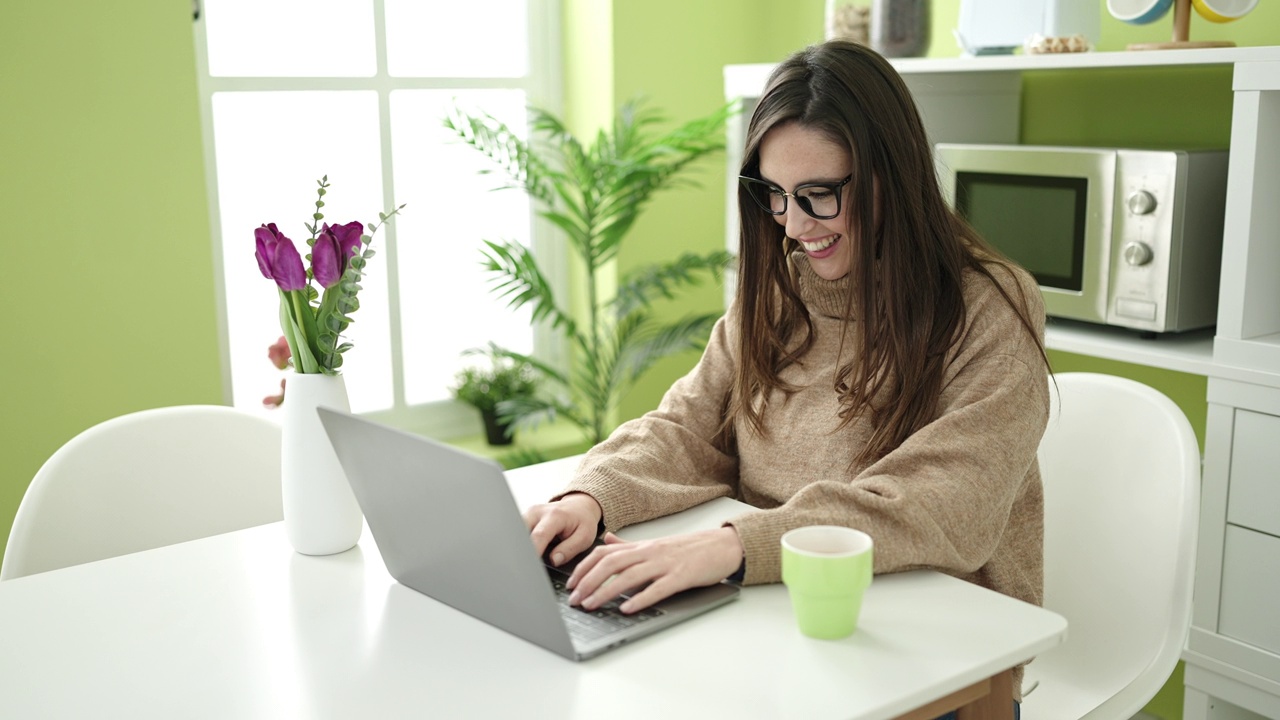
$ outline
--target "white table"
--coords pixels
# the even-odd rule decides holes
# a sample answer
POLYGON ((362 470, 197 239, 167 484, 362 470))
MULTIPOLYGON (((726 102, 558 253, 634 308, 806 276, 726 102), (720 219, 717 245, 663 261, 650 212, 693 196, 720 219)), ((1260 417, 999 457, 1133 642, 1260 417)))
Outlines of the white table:
MULTIPOLYGON (((982 681, 1062 642, 1067 623, 1058 615, 938 573, 916 572, 876 578, 865 599, 859 630, 843 641, 805 639, 796 629, 785 590, 781 585, 745 588, 739 601, 584 663, 572 663, 408 589, 389 578, 367 528, 359 546, 343 554, 312 558, 294 553, 279 523, 0 583, 0 718, 394 718, 398 717, 667 718, 690 717, 783 718, 892 718, 982 681)), ((560 461, 511 472, 509 478, 521 505, 544 499, 572 471, 572 461, 560 461)), ((719 524, 714 512, 694 510, 632 535, 719 524)))

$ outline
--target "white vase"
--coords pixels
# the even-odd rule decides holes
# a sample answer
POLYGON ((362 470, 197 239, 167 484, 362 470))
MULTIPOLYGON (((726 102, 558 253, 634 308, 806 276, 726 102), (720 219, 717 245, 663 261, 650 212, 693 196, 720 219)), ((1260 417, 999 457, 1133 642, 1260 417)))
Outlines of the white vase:
POLYGON ((285 400, 283 404, 282 473, 281 477, 284 520, 287 535, 294 549, 306 555, 327 555, 347 551, 357 543, 362 531, 362 514, 341 466, 316 411, 319 405, 349 412, 349 404, 343 376, 334 375, 293 373, 287 380, 285 400))

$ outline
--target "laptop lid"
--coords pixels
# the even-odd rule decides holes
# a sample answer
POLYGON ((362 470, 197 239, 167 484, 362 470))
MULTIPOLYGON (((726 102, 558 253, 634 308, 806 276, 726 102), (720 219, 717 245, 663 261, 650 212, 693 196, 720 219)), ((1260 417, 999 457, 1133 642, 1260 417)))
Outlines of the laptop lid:
POLYGON ((555 595, 499 464, 436 442, 327 408, 317 410, 391 576, 406 586, 565 657, 576 658, 575 649, 561 619, 555 595))
MULTIPOLYGON (((739 588, 724 583, 683 591, 654 606, 656 616, 605 637, 575 640, 567 629, 545 564, 537 555, 500 464, 435 441, 328 408, 318 408, 319 415, 391 575, 406 586, 567 658, 582 660, 667 627, 737 598, 739 588)), ((701 507, 707 523, 713 514, 724 518, 740 502, 724 499, 701 507)))

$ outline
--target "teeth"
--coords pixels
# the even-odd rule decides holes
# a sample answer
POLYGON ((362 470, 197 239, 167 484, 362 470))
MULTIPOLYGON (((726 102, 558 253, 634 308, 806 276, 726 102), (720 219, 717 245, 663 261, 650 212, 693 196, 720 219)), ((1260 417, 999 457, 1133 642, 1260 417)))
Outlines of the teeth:
POLYGON ((804 249, 809 252, 818 252, 832 245, 839 237, 839 235, 833 235, 815 242, 800 241, 804 249))

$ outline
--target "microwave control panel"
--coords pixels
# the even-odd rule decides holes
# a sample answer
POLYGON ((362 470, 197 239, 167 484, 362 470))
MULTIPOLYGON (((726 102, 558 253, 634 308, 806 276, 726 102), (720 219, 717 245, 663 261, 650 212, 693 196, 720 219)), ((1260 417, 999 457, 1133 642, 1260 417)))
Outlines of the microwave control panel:
POLYGON ((1209 325, 1215 322, 1225 202, 1226 152, 1217 151, 1175 151, 1117 150, 1113 207, 1110 268, 1111 273, 1107 323, 1155 332, 1183 330, 1209 325))
POLYGON ((1162 324, 1167 306, 1167 286, 1164 282, 1168 277, 1172 243, 1173 210, 1178 157, 1172 152, 1118 151, 1116 164, 1117 180, 1113 205, 1111 258, 1112 278, 1108 314, 1117 316, 1111 321, 1132 321, 1162 324))

